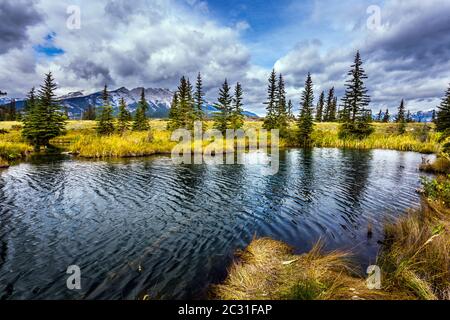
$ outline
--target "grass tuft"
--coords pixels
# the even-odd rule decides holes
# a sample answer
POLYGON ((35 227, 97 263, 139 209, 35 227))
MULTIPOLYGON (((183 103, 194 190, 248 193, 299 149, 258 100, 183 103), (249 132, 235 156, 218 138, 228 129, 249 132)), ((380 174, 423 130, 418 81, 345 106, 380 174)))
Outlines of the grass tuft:
POLYGON ((238 258, 231 266, 226 280, 221 284, 211 287, 211 297, 215 299, 230 300, 318 300, 387 299, 399 298, 399 295, 387 295, 382 291, 367 289, 364 278, 357 276, 350 260, 350 256, 347 252, 337 251, 323 253, 323 246, 319 241, 309 253, 294 256, 292 248, 283 243, 266 238, 253 240, 245 250, 238 252, 238 258))

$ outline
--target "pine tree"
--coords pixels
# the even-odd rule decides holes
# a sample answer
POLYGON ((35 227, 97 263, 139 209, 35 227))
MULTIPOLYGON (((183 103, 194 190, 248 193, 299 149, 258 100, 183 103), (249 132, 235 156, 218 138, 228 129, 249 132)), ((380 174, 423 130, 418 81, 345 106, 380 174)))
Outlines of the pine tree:
POLYGON ((34 145, 35 149, 40 149, 41 145, 48 147, 52 138, 56 137, 64 132, 65 125, 64 116, 60 111, 60 107, 55 99, 55 91, 57 86, 50 71, 46 76, 44 83, 38 91, 38 96, 35 102, 30 106, 31 108, 27 113, 23 119, 24 126, 22 134, 28 141, 34 145))
POLYGON ((172 99, 171 106, 169 113, 168 129, 171 130, 176 130, 176 129, 181 127, 180 122, 180 118, 178 110, 178 92, 175 92, 172 99))
POLYGON ((390 116, 389 111, 387 108, 386 111, 384 115, 383 120, 384 123, 388 123, 390 120, 390 116))
POLYGON ((343 99, 343 104, 349 108, 350 121, 354 123, 358 120, 365 108, 370 104, 370 98, 367 94, 368 91, 365 87, 363 82, 367 77, 365 71, 362 67, 362 62, 359 51, 357 52, 354 63, 351 67, 352 69, 347 73, 351 78, 346 81, 346 87, 345 95, 343 99))
POLYGON ((231 128, 235 130, 242 128, 244 123, 243 106, 242 100, 243 92, 241 84, 238 82, 235 87, 235 91, 232 103, 231 121, 231 128))
POLYGON ((277 129, 277 109, 276 111, 277 103, 277 78, 275 70, 272 70, 271 74, 268 81, 269 81, 267 92, 268 96, 267 97, 267 102, 265 102, 266 106, 266 116, 264 122, 263 128, 267 130, 277 129))
POLYGON ((180 83, 178 87, 177 108, 176 107, 177 124, 178 128, 182 128, 191 129, 193 128, 193 123, 195 119, 195 112, 194 101, 192 91, 192 87, 188 79, 187 80, 184 76, 180 79, 180 83))
POLYGON ((102 93, 102 97, 103 105, 101 111, 97 120, 97 132, 101 135, 110 135, 114 133, 115 129, 114 124, 113 109, 109 101, 109 96, 106 84, 102 93))
POLYGON ((96 118, 96 108, 94 106, 90 105, 89 104, 87 108, 82 114, 82 120, 95 120, 96 118))
POLYGON ((304 90, 302 94, 301 107, 300 113, 297 124, 299 130, 298 135, 298 139, 301 146, 309 146, 311 143, 311 136, 313 132, 314 127, 313 116, 313 102, 314 98, 313 91, 313 85, 310 73, 308 73, 308 76, 305 82, 305 86, 304 90))
POLYGON ((324 107, 325 101, 325 95, 323 90, 320 96, 317 104, 316 111, 316 121, 318 122, 322 122, 323 118, 324 107))
POLYGON ((195 112, 195 120, 198 121, 202 121, 203 123, 204 119, 205 115, 204 116, 203 106, 205 103, 203 88, 202 83, 201 73, 198 73, 196 85, 196 88, 194 96, 195 112))
POLYGON ((436 130, 440 132, 442 132, 447 131, 450 127, 450 85, 442 99, 442 100, 438 109, 436 120, 436 130))
POLYGON ((286 95, 284 79, 281 73, 279 76, 276 94, 276 128, 280 130, 280 135, 284 137, 288 126, 287 112, 286 95))
POLYGON ((33 87, 29 92, 27 95, 27 97, 24 104, 24 110, 25 114, 29 111, 35 106, 36 102, 36 96, 35 87, 33 87))
POLYGON ((404 101, 402 98, 400 105, 398 109, 398 113, 396 121, 399 125, 398 129, 399 133, 400 134, 404 134, 406 130, 406 117, 405 110, 404 101))
POLYGON ((126 103, 123 97, 122 99, 121 97, 119 107, 118 120, 117 131, 120 133, 124 133, 124 132, 129 130, 130 126, 131 116, 130 112, 127 109, 126 103))
POLYGON ((16 100, 14 99, 12 99, 5 109, 7 109, 6 112, 5 120, 8 121, 14 121, 17 119, 16 100))
POLYGON ((218 102, 214 105, 218 110, 215 116, 215 120, 214 127, 219 130, 224 134, 229 127, 229 124, 231 112, 232 97, 230 93, 230 88, 226 79, 224 83, 219 91, 219 95, 218 102))
POLYGON ((346 87, 345 94, 342 100, 343 109, 342 110, 342 121, 345 123, 340 127, 339 134, 340 138, 344 138, 351 136, 361 139, 366 137, 372 133, 374 129, 367 120, 368 109, 367 108, 370 102, 370 98, 367 94, 368 91, 364 84, 364 80, 368 78, 362 66, 362 61, 358 50, 355 57, 354 63, 347 75, 350 77, 346 82, 346 87))
POLYGON ((382 113, 383 113, 381 109, 380 110, 377 116, 377 120, 378 122, 382 122, 383 117, 382 113))
POLYGON ((432 113, 432 117, 431 122, 434 123, 436 122, 436 110, 433 110, 432 113))
POLYGON ((326 122, 332 122, 336 120, 336 112, 334 103, 335 101, 335 99, 334 94, 335 90, 333 86, 329 91, 328 94, 325 111, 323 118, 323 121, 326 122))
POLYGON ((288 103, 287 107, 288 119, 290 121, 295 120, 295 117, 293 111, 293 105, 291 100, 289 100, 288 103))
POLYGON ((413 121, 413 119, 410 111, 408 109, 407 113, 406 118, 407 123, 412 123, 413 121))
POLYGON ((146 131, 150 129, 150 126, 146 115, 148 107, 147 102, 145 98, 145 92, 144 88, 142 88, 140 100, 139 100, 134 119, 132 127, 133 131, 146 131))

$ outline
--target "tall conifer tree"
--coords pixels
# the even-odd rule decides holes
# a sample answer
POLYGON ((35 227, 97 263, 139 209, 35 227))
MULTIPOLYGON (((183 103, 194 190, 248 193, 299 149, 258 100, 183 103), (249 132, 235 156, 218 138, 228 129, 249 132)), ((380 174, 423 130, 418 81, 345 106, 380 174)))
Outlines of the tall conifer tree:
POLYGON ((316 113, 316 121, 318 122, 322 122, 323 118, 324 107, 325 103, 325 95, 323 91, 322 90, 321 96, 320 94, 319 100, 317 104, 316 113))
POLYGON ((144 88, 142 88, 140 100, 139 100, 138 104, 134 118, 133 125, 132 127, 133 131, 146 131, 150 129, 150 127, 147 116, 146 114, 148 109, 148 105, 145 96, 145 92, 144 88))
POLYGON ((300 113, 297 124, 299 129, 298 134, 298 138, 300 145, 305 146, 309 146, 311 143, 311 136, 313 132, 314 127, 313 116, 313 102, 314 98, 313 91, 313 85, 310 73, 309 72, 307 78, 305 82, 305 86, 304 90, 302 94, 301 107, 300 113))
POLYGON ((444 97, 443 97, 439 107, 438 106, 438 110, 436 118, 436 130, 442 132, 446 131, 446 130, 450 129, 450 84, 449 87, 446 92, 444 97))
POLYGON ((196 84, 196 88, 194 96, 195 110, 195 120, 198 121, 204 121, 204 115, 203 106, 205 103, 202 80, 201 73, 198 73, 196 84))
POLYGON ((406 117, 405 110, 404 101, 402 98, 400 105, 398 109, 398 113, 396 121, 399 125, 398 128, 399 134, 404 134, 406 130, 406 117))
POLYGON ((106 84, 102 93, 102 97, 103 105, 101 111, 97 120, 97 132, 101 135, 109 135, 113 134, 115 130, 114 123, 113 109, 109 101, 109 96, 106 84))
POLYGON ((363 65, 359 51, 356 52, 354 63, 348 73, 349 78, 346 82, 346 87, 345 94, 342 100, 342 104, 343 106, 341 119, 344 123, 340 128, 339 135, 342 139, 348 136, 353 136, 361 139, 371 134, 374 130, 368 120, 368 116, 369 111, 367 108, 370 102, 370 98, 367 93, 368 91, 364 84, 364 80, 368 78, 362 66, 363 65))
POLYGON ((224 134, 229 127, 230 119, 232 104, 232 96, 230 92, 230 88, 226 79, 219 92, 218 102, 214 105, 218 110, 215 116, 215 120, 214 127, 219 130, 224 134))
POLYGON ((62 108, 57 104, 55 92, 57 86, 50 71, 45 77, 44 83, 39 90, 37 99, 30 107, 30 109, 25 116, 23 120, 24 126, 22 134, 28 141, 34 145, 35 149, 38 149, 42 146, 49 146, 51 139, 63 133, 65 129, 65 123, 64 116, 60 110, 62 108))
POLYGON ((123 133, 128 130, 129 130, 130 126, 131 116, 130 112, 127 109, 126 103, 123 97, 120 100, 118 118, 118 125, 117 129, 119 133, 123 133))
POLYGON ((272 70, 271 74, 268 81, 269 81, 267 92, 267 100, 264 104, 266 105, 266 114, 263 127, 268 130, 271 130, 277 128, 277 90, 278 92, 277 85, 277 78, 275 70, 272 70))
POLYGON ((243 96, 243 92, 241 84, 238 82, 236 85, 233 99, 232 103, 231 120, 231 128, 235 130, 242 128, 244 123, 243 106, 243 101, 242 103, 243 96))

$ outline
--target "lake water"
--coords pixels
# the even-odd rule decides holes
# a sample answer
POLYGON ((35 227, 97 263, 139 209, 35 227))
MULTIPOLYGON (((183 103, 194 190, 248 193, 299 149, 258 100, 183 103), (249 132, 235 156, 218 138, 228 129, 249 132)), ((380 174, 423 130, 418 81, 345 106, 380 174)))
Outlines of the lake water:
POLYGON ((326 249, 345 248, 355 252, 355 260, 362 268, 374 262, 378 248, 377 240, 383 239, 382 223, 403 214, 409 208, 419 206, 420 173, 418 169, 422 154, 375 150, 367 151, 327 149, 281 151, 279 173, 273 176, 263 176, 259 165, 173 165, 169 157, 159 156, 142 159, 107 161, 86 161, 67 158, 41 158, 0 171, 0 299, 136 299, 148 293, 152 299, 204 298, 209 285, 223 279, 237 249, 245 247, 253 237, 267 236, 290 243, 298 253, 307 252, 320 237, 326 242, 326 249), (69 291, 66 286, 68 265, 78 265, 81 269, 81 291, 69 291), (367 239, 367 225, 373 223, 374 237, 367 239))

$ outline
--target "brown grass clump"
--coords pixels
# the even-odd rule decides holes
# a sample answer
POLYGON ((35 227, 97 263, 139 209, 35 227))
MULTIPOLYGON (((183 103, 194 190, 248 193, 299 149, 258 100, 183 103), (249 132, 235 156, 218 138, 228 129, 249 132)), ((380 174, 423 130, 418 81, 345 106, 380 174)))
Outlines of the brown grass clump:
POLYGON ((445 157, 438 157, 435 161, 431 163, 429 162, 425 162, 421 164, 420 169, 421 171, 439 174, 449 174, 450 172, 450 161, 445 157))
POLYGON ((385 245, 382 250, 378 263, 383 273, 383 284, 387 290, 400 290, 412 295, 416 298, 427 300, 450 299, 450 217, 448 209, 441 207, 436 202, 430 202, 423 205, 421 209, 409 213, 408 216, 394 223, 386 225, 385 230, 386 238, 385 245))
POLYGON ((228 276, 223 284, 213 286, 211 292, 212 298, 226 300, 338 300, 389 299, 399 295, 388 295, 381 291, 367 289, 364 279, 356 275, 350 261, 348 252, 334 251, 326 254, 322 253, 323 245, 319 242, 308 254, 294 255, 292 248, 283 243, 265 238, 253 240, 245 250, 239 253, 239 259, 231 266, 228 276))

